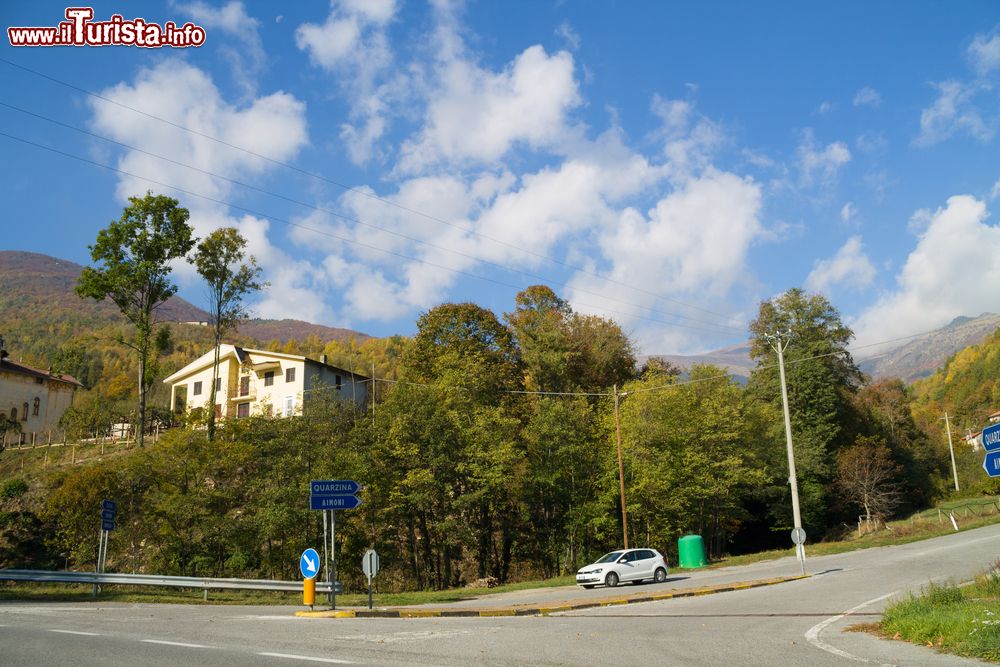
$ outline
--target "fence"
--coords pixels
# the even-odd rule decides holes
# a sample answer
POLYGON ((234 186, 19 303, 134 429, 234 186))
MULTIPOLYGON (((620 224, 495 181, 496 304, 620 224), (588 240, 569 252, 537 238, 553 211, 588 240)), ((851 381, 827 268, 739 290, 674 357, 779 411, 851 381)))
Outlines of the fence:
MULTIPOLYGON (((99 586, 111 584, 126 585, 202 589, 207 600, 209 590, 250 590, 292 592, 302 592, 303 586, 302 581, 249 580, 241 579, 188 577, 136 574, 36 570, 4 569, 0 572, 0 580, 36 582, 84 584, 99 586)), ((330 583, 316 581, 316 593, 330 593, 330 583)), ((336 581, 337 594, 342 592, 342 585, 336 581)))
MULTIPOLYGON (((911 516, 910 521, 911 526, 920 521, 930 522, 935 521, 942 524, 949 523, 954 519, 987 516, 1000 513, 1000 498, 971 501, 948 507, 940 507, 922 511, 911 516)), ((891 529, 890 525, 881 517, 874 516, 869 519, 863 515, 858 517, 857 531, 859 536, 885 529, 891 529)))

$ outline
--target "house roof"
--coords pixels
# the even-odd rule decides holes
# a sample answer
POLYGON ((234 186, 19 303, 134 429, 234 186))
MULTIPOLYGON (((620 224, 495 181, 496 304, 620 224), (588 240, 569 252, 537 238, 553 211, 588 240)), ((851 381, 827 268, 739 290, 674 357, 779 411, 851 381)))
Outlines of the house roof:
MULTIPOLYGON (((278 359, 283 359, 291 361, 298 361, 327 368, 363 380, 368 377, 299 355, 246 348, 223 343, 220 347, 220 361, 233 355, 241 365, 249 361, 256 367, 261 364, 269 365, 266 362, 278 359)), ((163 380, 163 384, 172 384, 188 376, 211 366, 214 362, 214 349, 207 352, 197 359, 180 369, 163 380)))
POLYGON ((8 372, 67 384, 82 387, 82 383, 69 375, 52 373, 12 361, 8 358, 0 359, 0 372, 8 372))

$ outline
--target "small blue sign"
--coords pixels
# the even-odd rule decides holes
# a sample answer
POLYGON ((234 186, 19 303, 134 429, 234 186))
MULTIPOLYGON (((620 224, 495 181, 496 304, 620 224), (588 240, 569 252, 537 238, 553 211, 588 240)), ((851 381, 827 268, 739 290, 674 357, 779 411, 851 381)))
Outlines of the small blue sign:
POLYGON ((116 525, 113 520, 107 521, 109 520, 102 520, 102 530, 106 531, 110 531, 116 529, 116 525))
POLYGON ((360 490, 361 486, 354 480, 321 480, 310 482, 310 494, 315 496, 324 495, 346 495, 355 494, 360 490))
POLYGON ((317 551, 313 548, 307 548, 302 554, 300 558, 300 571, 303 577, 307 579, 314 578, 318 575, 320 566, 320 559, 317 551))
POLYGON ((102 502, 102 511, 109 511, 115 513, 117 509, 117 505, 115 501, 108 499, 104 499, 102 502))
POLYGON ((336 510, 353 509, 357 507, 361 504, 361 499, 353 495, 312 495, 310 498, 310 508, 313 510, 336 510))
POLYGON ((995 452, 1000 451, 1000 423, 998 423, 982 429, 982 442, 984 449, 988 452, 995 452))
POLYGON ((983 464, 983 468, 990 477, 1000 477, 1000 450, 987 453, 983 464))
POLYGON ((101 513, 102 521, 114 521, 116 514, 114 511, 104 510, 101 513))

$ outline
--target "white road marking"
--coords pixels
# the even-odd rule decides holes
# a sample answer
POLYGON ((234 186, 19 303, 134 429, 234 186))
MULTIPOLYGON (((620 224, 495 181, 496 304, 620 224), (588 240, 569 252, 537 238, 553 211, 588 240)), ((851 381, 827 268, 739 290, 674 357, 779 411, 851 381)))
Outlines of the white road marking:
POLYGON ((172 641, 149 639, 144 639, 140 642, 147 643, 192 648, 210 649, 215 648, 211 646, 188 643, 176 642, 172 641))
POLYGON ((68 634, 86 636, 101 636, 97 633, 80 631, 57 629, 49 629, 50 632, 68 634))
POLYGON ((858 662, 867 663, 872 662, 865 658, 859 657, 837 648, 820 640, 818 635, 828 626, 870 605, 886 599, 896 594, 898 591, 893 592, 865 602, 850 609, 841 614, 829 618, 817 624, 808 630, 805 634, 805 638, 814 646, 824 651, 843 658, 858 662))
POLYGON ((338 664, 355 664, 349 661, 331 658, 324 658, 291 654, 286 654, 267 652, 260 652, 258 655, 269 657, 273 657, 298 660, 338 664))

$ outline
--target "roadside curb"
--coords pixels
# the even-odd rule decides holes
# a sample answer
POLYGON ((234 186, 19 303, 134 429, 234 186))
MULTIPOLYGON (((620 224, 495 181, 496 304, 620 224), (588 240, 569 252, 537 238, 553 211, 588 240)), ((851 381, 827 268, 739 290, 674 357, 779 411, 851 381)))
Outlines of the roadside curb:
POLYGON ((812 575, 807 574, 691 588, 649 593, 641 593, 620 597, 549 603, 535 606, 519 605, 479 609, 465 608, 411 608, 401 607, 369 610, 357 609, 295 612, 295 616, 307 618, 407 618, 545 616, 556 613, 609 606, 623 605, 713 594, 774 585, 808 578, 812 575))

